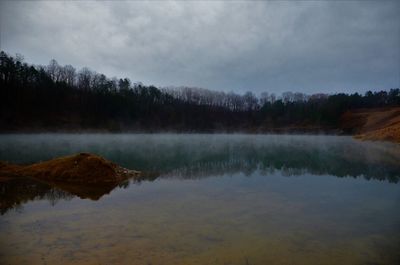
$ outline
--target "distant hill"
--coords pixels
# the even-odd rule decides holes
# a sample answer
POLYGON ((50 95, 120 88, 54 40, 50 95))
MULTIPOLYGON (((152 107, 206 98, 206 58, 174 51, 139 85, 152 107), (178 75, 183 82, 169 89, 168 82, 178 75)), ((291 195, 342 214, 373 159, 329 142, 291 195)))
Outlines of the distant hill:
POLYGON ((60 65, 53 58, 47 66, 33 65, 24 62, 21 56, 11 56, 0 50, 0 133, 29 132, 81 132, 85 131, 106 132, 187 132, 208 133, 212 132, 275 133, 303 133, 360 134, 362 139, 373 139, 398 141, 396 117, 400 116, 396 109, 400 109, 400 88, 376 91, 368 91, 363 94, 355 93, 315 94, 309 95, 299 92, 285 92, 280 95, 265 91, 258 96, 250 91, 243 94, 229 93, 193 87, 165 88, 144 85, 139 82, 133 83, 127 78, 110 78, 85 67, 79 70, 70 65, 60 65))

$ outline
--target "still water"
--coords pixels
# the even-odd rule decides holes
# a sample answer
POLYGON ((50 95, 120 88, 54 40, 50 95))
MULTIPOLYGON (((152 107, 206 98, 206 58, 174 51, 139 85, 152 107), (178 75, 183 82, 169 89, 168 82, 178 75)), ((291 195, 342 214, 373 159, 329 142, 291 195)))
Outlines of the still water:
POLYGON ((163 134, 40 134, 36 135, 0 135, 0 160, 18 163, 31 163, 79 152, 93 152, 128 168, 146 172, 146 176, 139 180, 129 180, 114 187, 108 187, 100 190, 87 187, 83 190, 52 186, 27 179, 16 180, 0 183, 0 264, 166 264, 244 264, 400 264, 400 146, 388 143, 372 143, 356 141, 349 137, 268 135, 185 135, 163 134))

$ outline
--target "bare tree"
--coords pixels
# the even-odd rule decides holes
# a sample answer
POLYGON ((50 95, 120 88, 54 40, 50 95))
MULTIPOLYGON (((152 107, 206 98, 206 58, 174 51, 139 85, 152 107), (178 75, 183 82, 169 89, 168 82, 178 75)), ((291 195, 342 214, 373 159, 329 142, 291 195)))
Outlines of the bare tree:
POLYGON ((255 110, 258 106, 258 100, 256 96, 250 91, 247 91, 243 96, 244 103, 246 111, 247 110, 255 110))
POLYGON ((71 65, 65 65, 63 68, 64 81, 69 85, 72 86, 75 84, 76 74, 76 72, 75 68, 71 65))
POLYGON ((93 73, 92 74, 91 70, 86 67, 85 67, 81 69, 78 74, 78 87, 83 90, 85 91, 89 91, 91 88, 91 81, 93 73))
POLYGON ((269 102, 269 93, 267 92, 262 92, 260 95, 260 97, 259 102, 261 106, 262 106, 269 102))
POLYGON ((293 92, 289 92, 291 91, 282 93, 282 101, 283 99, 284 104, 287 104, 294 101, 294 96, 293 92))
POLYGON ((46 69, 46 71, 54 82, 57 82, 60 76, 60 67, 58 63, 55 59, 51 59, 46 69))

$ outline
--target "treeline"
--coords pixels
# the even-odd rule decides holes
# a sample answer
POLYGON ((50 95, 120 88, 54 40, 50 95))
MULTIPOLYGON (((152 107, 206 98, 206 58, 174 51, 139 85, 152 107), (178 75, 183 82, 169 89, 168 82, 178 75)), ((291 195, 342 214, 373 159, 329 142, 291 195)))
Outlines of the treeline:
POLYGON ((24 62, 23 57, 19 55, 13 57, 2 51, 0 55, 0 82, 1 86, 0 125, 2 131, 43 130, 75 130, 148 131, 266 131, 280 128, 306 130, 312 128, 325 130, 337 128, 342 114, 349 109, 394 106, 400 105, 400 92, 398 88, 389 91, 369 92, 364 94, 338 94, 332 95, 322 94, 308 95, 301 93, 286 92, 279 96, 265 92, 258 96, 250 92, 242 94, 219 92, 198 88, 181 87, 169 88, 159 88, 131 82, 128 78, 110 78, 85 67, 79 70, 70 65, 60 65, 53 59, 47 66, 33 65, 24 62))

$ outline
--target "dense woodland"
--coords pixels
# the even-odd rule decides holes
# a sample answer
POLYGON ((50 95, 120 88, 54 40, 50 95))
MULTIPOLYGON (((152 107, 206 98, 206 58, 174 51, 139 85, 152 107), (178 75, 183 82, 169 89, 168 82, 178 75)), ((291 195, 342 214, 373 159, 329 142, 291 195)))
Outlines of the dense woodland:
POLYGON ((27 64, 20 55, 11 56, 2 51, 0 55, 0 95, 1 99, 0 110, 0 130, 4 132, 11 131, 57 131, 88 130, 111 131, 142 131, 153 132, 160 131, 199 132, 228 131, 262 132, 280 130, 292 131, 297 130, 308 131, 312 130, 329 131, 338 129, 341 115, 351 109, 400 106, 400 92, 399 88, 376 92, 369 91, 364 94, 322 94, 306 95, 302 93, 285 92, 281 95, 265 92, 257 96, 250 92, 242 94, 218 92, 200 88, 182 87, 159 88, 131 82, 128 78, 110 78, 85 67, 79 70, 70 65, 61 66, 54 59, 46 66, 27 64))

